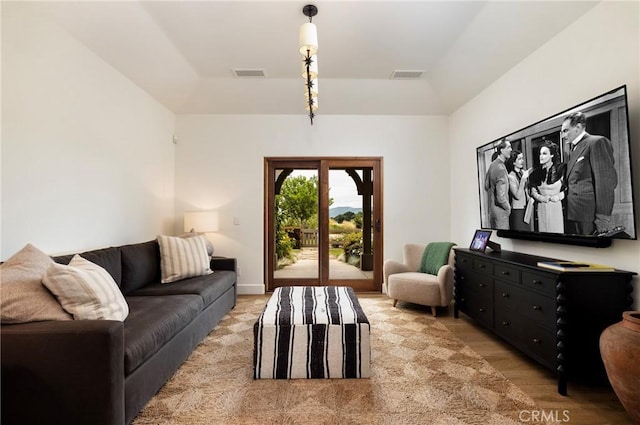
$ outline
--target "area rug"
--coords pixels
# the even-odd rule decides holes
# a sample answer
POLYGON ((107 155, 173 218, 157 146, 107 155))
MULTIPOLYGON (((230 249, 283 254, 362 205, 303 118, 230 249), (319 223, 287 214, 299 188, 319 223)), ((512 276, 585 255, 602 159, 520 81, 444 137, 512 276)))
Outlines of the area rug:
POLYGON ((390 299, 382 295, 359 295, 360 302, 371 323, 371 379, 252 380, 253 325, 269 296, 240 296, 236 307, 231 311, 149 403, 133 422, 138 425, 149 424, 197 425, 202 424, 381 424, 519 424, 520 412, 535 409, 534 401, 424 310, 392 307, 390 299))

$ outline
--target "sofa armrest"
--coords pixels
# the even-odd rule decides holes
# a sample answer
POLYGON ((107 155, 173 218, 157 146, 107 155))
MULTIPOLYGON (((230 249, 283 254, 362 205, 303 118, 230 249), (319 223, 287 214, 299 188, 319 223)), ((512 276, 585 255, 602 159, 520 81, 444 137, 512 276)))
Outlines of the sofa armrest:
POLYGON ((75 321, 50 321, 0 326, 1 346, 2 424, 40 424, 44 423, 85 424, 124 424, 124 328, 122 322, 101 320, 79 320, 75 321))
POLYGON ((237 261, 235 258, 219 257, 215 256, 210 259, 210 266, 211 270, 227 270, 237 272, 237 261))

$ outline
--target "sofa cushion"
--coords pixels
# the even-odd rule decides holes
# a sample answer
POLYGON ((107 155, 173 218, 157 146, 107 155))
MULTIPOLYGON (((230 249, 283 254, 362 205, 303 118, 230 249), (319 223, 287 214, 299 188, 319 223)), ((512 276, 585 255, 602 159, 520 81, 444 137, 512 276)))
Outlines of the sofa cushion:
POLYGON ((73 315, 75 320, 117 320, 122 321, 127 317, 129 310, 123 295, 110 274, 103 268, 85 259, 79 255, 75 255, 68 265, 53 263, 49 265, 44 275, 42 282, 56 297, 64 309, 69 313, 73 315))
POLYGON ((72 318, 62 307, 48 289, 42 285, 42 279, 47 268, 53 262, 51 258, 33 245, 28 244, 0 266, 0 290, 1 302, 0 311, 2 324, 12 324, 52 320, 71 320, 72 318))
POLYGON ((188 238, 184 238, 161 235, 157 239, 160 247, 161 269, 161 283, 168 283, 187 278, 211 273, 210 266, 210 259, 207 254, 206 244, 203 236, 196 236, 188 238))
POLYGON ((388 295, 391 299, 406 301, 418 304, 431 306, 440 305, 441 298, 441 294, 438 277, 435 275, 417 272, 392 273, 388 278, 388 295))
POLYGON ((148 284, 160 282, 160 252, 158 243, 155 239, 148 242, 122 246, 120 248, 122 260, 122 279, 121 290, 125 295, 148 284))
MULTIPOLYGON (((99 249, 78 254, 83 258, 104 268, 112 277, 117 285, 120 286, 122 281, 122 269, 120 248, 110 247, 109 248, 99 249)), ((66 265, 71 261, 75 254, 67 255, 54 257, 55 262, 66 265)))
POLYGON ((236 280, 236 276, 235 272, 223 270, 224 271, 217 271, 213 274, 204 276, 200 276, 182 280, 169 285, 160 283, 152 284, 131 292, 127 295, 134 296, 150 296, 165 295, 194 294, 199 295, 203 300, 206 307, 217 299, 234 284, 236 280))
POLYGON ((200 313, 204 307, 202 299, 196 295, 177 295, 169 296, 126 297, 130 310, 129 318, 124 322, 125 358, 125 375, 129 374, 153 355, 178 333, 200 313))

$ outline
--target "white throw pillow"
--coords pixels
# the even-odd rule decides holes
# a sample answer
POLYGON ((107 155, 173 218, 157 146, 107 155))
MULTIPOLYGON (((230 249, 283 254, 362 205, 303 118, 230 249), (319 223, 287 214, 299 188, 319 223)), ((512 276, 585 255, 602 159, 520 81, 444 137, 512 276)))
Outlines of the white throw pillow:
POLYGON ((210 269, 210 258, 207 253, 206 243, 203 236, 196 236, 188 238, 175 237, 160 235, 158 237, 161 259, 161 283, 168 283, 187 278, 204 275, 212 273, 210 269))
POLYGON ((113 320, 124 321, 129 312, 128 306, 120 290, 111 275, 103 268, 85 259, 79 255, 75 255, 68 265, 52 263, 47 269, 42 282, 57 298, 63 308, 77 320, 113 320))
POLYGON ((2 324, 12 324, 54 320, 72 320, 71 316, 65 311, 55 298, 42 284, 42 279, 47 268, 53 261, 49 256, 31 244, 27 245, 0 266, 0 294, 1 302, 0 311, 2 324))

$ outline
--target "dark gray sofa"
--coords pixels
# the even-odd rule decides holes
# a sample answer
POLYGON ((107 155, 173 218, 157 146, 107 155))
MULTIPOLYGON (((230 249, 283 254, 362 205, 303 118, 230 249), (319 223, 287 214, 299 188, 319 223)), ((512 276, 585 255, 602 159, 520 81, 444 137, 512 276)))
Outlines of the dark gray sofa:
MULTIPOLYGON (((237 292, 235 259, 213 257, 210 264, 215 273, 166 284, 160 284, 160 255, 158 243, 154 241, 85 252, 81 256, 103 267, 111 274, 127 300, 130 312, 124 322, 104 320, 49 321, 1 326, 1 408, 2 424, 69 424, 114 425, 130 423, 150 399, 175 372, 193 350, 235 304, 237 292)), ((73 256, 54 257, 55 262, 67 264, 73 256)))

